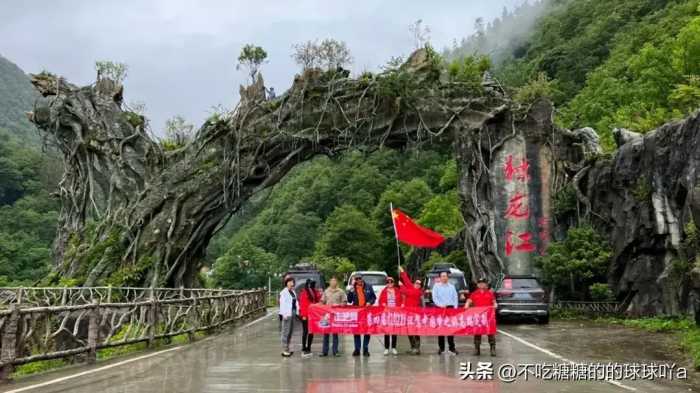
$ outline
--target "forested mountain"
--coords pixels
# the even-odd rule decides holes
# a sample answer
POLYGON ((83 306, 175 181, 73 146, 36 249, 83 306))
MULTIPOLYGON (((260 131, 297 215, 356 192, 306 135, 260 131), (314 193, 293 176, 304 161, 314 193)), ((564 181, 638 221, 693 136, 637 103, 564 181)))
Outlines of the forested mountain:
POLYGON ((570 128, 589 126, 595 127, 608 151, 614 147, 612 130, 618 126, 640 132, 646 132, 670 120, 682 118, 697 109, 700 101, 700 3, 695 0, 635 0, 613 1, 581 0, 555 0, 522 7, 504 16, 465 41, 461 47, 447 52, 447 56, 458 57, 475 52, 494 56, 496 77, 511 91, 526 85, 541 73, 550 81, 550 95, 560 110, 557 120, 564 126, 570 128), (500 46, 494 44, 511 27, 525 26, 534 26, 527 34, 519 35, 500 46))
POLYGON ((28 122, 24 112, 32 109, 33 103, 38 94, 31 85, 27 76, 17 66, 0 56, 0 286, 10 284, 32 284, 46 275, 51 264, 51 245, 56 232, 58 201, 48 195, 55 190, 61 174, 60 163, 53 154, 40 151, 38 132, 34 126, 28 122))
POLYGON ((25 112, 32 110, 34 101, 38 96, 37 92, 32 87, 28 76, 16 65, 0 55, 0 128, 5 129, 21 139, 35 144, 38 140, 38 132, 34 126, 27 119, 25 112))

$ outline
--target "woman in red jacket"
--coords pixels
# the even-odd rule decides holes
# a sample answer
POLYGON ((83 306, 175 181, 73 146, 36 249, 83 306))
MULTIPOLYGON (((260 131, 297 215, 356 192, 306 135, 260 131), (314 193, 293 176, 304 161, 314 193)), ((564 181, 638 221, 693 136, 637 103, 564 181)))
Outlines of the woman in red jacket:
POLYGON ((311 347, 313 340, 313 334, 308 334, 309 306, 320 301, 322 296, 321 292, 315 288, 315 280, 308 279, 305 283, 305 287, 303 291, 301 291, 299 298, 299 317, 302 322, 302 357, 311 357, 311 347))
MULTIPOLYGON (((423 307, 423 296, 422 283, 420 279, 417 279, 412 283, 408 275, 400 265, 399 267, 401 284, 400 282, 400 290, 404 298, 404 306, 409 307, 423 307)), ((411 346, 410 353, 416 355, 420 354, 420 336, 410 336, 409 334, 408 338, 411 346)))
MULTIPOLYGON (((403 304, 403 297, 398 287, 394 285, 394 279, 391 277, 386 277, 386 286, 382 291, 379 298, 379 306, 392 307, 401 307, 403 304)), ((396 349, 397 339, 397 335, 384 335, 384 344, 385 348, 384 355, 388 355, 390 348, 393 355, 399 355, 396 349)))

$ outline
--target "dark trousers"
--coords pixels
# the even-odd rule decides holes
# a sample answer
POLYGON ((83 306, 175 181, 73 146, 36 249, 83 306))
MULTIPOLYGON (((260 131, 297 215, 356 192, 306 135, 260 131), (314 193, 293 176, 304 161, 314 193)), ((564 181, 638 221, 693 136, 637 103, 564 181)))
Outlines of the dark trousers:
POLYGON ((311 346, 313 341, 314 335, 309 333, 308 328, 308 319, 302 319, 302 350, 305 351, 311 351, 311 346))
MULTIPOLYGON (((442 353, 445 349, 445 338, 446 336, 440 336, 439 335, 438 340, 439 349, 442 353)), ((455 347, 454 336, 447 336, 447 339, 450 352, 451 351, 455 351, 455 347)))
MULTIPOLYGON (((482 336, 480 335, 475 335, 474 338, 474 343, 477 347, 478 346, 480 345, 482 340, 482 336)), ((496 341, 495 339, 495 335, 488 335, 488 343, 491 345, 495 345, 496 341)))
MULTIPOLYGON (((330 337, 331 335, 329 334, 325 334, 323 338, 323 342, 322 353, 326 355, 328 354, 330 337)), ((339 342, 338 334, 332 334, 332 348, 332 352, 334 355, 338 353, 338 340, 339 342)))
MULTIPOLYGON (((440 352, 443 352, 445 349, 445 336, 439 336, 438 339, 438 343, 440 352)), ((454 336, 447 336, 448 346, 450 351, 455 351, 455 349, 454 336)), ((455 308, 452 306, 447 306, 447 308, 455 308)))
POLYGON ((362 349, 364 349, 364 351, 368 352, 368 348, 370 339, 370 335, 364 335, 361 344, 361 336, 359 335, 354 335, 354 345, 355 351, 359 352, 362 349), (362 343, 362 347, 361 346, 362 343))
POLYGON ((416 349, 419 350, 420 348, 420 336, 408 336, 409 342, 412 349, 416 349))
POLYGON ((384 338, 384 345, 385 349, 393 348, 394 349, 396 348, 397 340, 397 335, 385 335, 384 338))

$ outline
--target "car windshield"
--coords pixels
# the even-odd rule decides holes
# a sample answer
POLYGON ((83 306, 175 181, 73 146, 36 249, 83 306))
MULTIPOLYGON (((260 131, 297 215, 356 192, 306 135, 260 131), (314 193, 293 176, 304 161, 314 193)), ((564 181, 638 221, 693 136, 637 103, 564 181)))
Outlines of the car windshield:
POLYGON ((369 285, 373 286, 386 285, 386 276, 377 274, 363 274, 362 277, 364 282, 369 285))
MULTIPOLYGON (((448 278, 448 282, 454 285, 457 290, 461 290, 467 287, 466 286, 463 276, 452 276, 448 278)), ((435 282, 439 282, 439 278, 437 276, 433 276, 428 278, 428 288, 432 288, 435 282)))
POLYGON ((505 289, 533 289, 541 287, 536 279, 532 278, 504 278, 502 288, 505 289))
POLYGON ((324 286, 321 282, 319 274, 309 273, 297 273, 291 272, 290 274, 295 280, 295 289, 300 290, 298 289, 303 288, 307 280, 312 279, 316 282, 316 288, 323 288, 324 286))

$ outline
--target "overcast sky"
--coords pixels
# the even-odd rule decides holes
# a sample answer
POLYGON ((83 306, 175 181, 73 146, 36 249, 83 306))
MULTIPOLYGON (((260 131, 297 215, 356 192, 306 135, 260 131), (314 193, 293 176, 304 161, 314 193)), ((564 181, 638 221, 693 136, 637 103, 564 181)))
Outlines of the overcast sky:
POLYGON ((410 54, 413 44, 408 25, 420 18, 431 30, 431 41, 434 47, 441 49, 472 33, 475 19, 482 16, 487 21, 499 16, 504 6, 511 9, 525 0, 380 0, 301 0, 289 1, 259 0, 253 1, 231 0, 186 1, 182 0, 84 0, 26 0, 20 1, 0 0, 0 53, 29 73, 45 70, 65 76, 72 83, 83 85, 95 81, 94 60, 107 59, 126 63, 129 67, 125 88, 126 102, 138 101, 145 102, 154 133, 160 134, 166 119, 179 113, 198 127, 216 104, 231 107, 237 101, 239 84, 245 82, 245 73, 235 69, 236 59, 242 46, 249 42, 262 46, 268 52, 269 62, 261 68, 267 86, 274 86, 278 94, 289 87, 297 68, 290 57, 292 44, 329 37, 345 41, 354 57, 352 72, 375 71, 391 57, 410 54))

